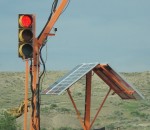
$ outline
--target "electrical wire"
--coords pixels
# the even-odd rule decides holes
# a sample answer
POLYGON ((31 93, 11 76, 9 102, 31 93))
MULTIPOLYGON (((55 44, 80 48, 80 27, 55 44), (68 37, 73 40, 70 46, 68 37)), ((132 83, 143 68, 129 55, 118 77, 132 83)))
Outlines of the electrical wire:
POLYGON ((68 7, 70 3, 70 0, 68 0, 68 2, 65 8, 62 12, 61 14, 63 14, 66 10, 68 7))
MULTIPOLYGON (((42 58, 42 50, 43 48, 47 42, 47 36, 40 49, 40 52, 39 53, 40 53, 40 60, 41 60, 43 67, 43 71, 39 77, 39 81, 38 82, 39 85, 43 86, 41 85, 41 78, 42 78, 42 76, 44 77, 46 71, 45 63, 46 61, 44 62, 43 58, 42 58)), ((58 4, 58 0, 55 0, 53 1, 52 8, 51 8, 51 12, 46 24, 45 25, 39 36, 38 36, 38 40, 42 34, 46 27, 49 22, 51 20, 51 18, 56 9, 58 4)), ((42 80, 43 81, 44 78, 42 80)), ((47 59, 46 59, 47 60, 47 59)))
MULTIPOLYGON (((31 81, 30 86, 32 94, 34 93, 33 86, 32 88, 33 80, 32 67, 32 60, 31 58, 30 71, 30 75, 31 81)), ((31 103, 32 105, 32 110, 35 110, 34 109, 33 96, 32 97, 31 103)), ((34 116, 34 112, 32 111, 32 118, 34 116)))
POLYGON ((55 12, 58 2, 58 0, 54 0, 53 5, 52 3, 52 8, 51 12, 55 12))
POLYGON ((44 27, 38 37, 38 39, 39 39, 45 29, 51 18, 56 9, 58 2, 58 0, 54 0, 52 5, 50 14, 46 23, 44 27))
MULTIPOLYGON (((51 12, 45 25, 38 37, 38 39, 39 39, 46 27, 50 20, 51 20, 52 16, 56 9, 58 4, 58 0, 54 0, 51 8, 51 12)), ((68 0, 68 3, 65 8, 62 12, 61 14, 65 12, 65 11, 68 7, 70 3, 70 0, 68 0)))
MULTIPOLYGON (((45 43, 41 46, 39 53, 40 55, 40 59, 41 61, 43 66, 43 70, 38 79, 37 90, 37 97, 36 95, 37 100, 36 109, 37 110, 36 113, 37 111, 36 116, 40 116, 40 111, 41 97, 40 93, 42 89, 43 88, 39 86, 42 86, 42 83, 46 72, 46 68, 45 63, 42 56, 42 50, 45 45, 47 41, 46 39, 45 43)), ((39 128, 40 130, 40 125, 39 128)), ((40 121, 40 118, 39 119, 40 121)))
MULTIPOLYGON (((42 47, 40 49, 40 59, 42 63, 43 67, 43 70, 39 77, 39 81, 38 82, 40 83, 37 83, 41 86, 42 86, 42 82, 46 72, 45 60, 44 62, 42 55, 42 50, 45 45, 46 44, 42 45, 42 47), (43 77, 43 78, 42 79, 42 77, 43 77)), ((41 88, 42 90, 42 87, 41 88)))
MULTIPOLYGON (((42 49, 44 46, 47 40, 47 37, 46 37, 44 42, 45 42, 40 49, 40 59, 42 63, 43 67, 43 71, 39 77, 38 82, 36 86, 37 90, 33 90, 32 84, 33 82, 32 66, 32 58, 31 60, 30 71, 31 83, 30 87, 31 85, 32 98, 31 102, 32 106, 32 111, 33 109, 32 113, 32 117, 34 117, 35 104, 34 103, 34 97, 38 98, 37 99, 36 106, 36 116, 40 116, 40 97, 41 99, 40 94, 40 90, 39 86, 40 88, 40 83, 41 79, 45 72, 46 71, 45 66, 45 62, 43 60, 41 50, 42 52, 42 49)), ((53 14, 56 9, 58 2, 58 0, 54 0, 54 3, 53 1, 51 12, 46 24, 45 25, 43 29, 37 39, 39 39, 45 29, 51 18, 53 14)), ((32 121, 32 127, 36 130, 36 127, 33 120, 32 121)), ((40 130, 40 125, 39 128, 40 130)))
MULTIPOLYGON (((34 117, 34 113, 35 107, 34 102, 35 90, 34 91, 32 86, 33 84, 33 80, 32 67, 32 60, 31 58, 30 70, 30 74, 31 82, 30 86, 32 94, 31 104, 32 108, 32 117, 34 117)), ((32 125, 34 129, 35 130, 36 130, 36 127, 32 118, 32 125)))

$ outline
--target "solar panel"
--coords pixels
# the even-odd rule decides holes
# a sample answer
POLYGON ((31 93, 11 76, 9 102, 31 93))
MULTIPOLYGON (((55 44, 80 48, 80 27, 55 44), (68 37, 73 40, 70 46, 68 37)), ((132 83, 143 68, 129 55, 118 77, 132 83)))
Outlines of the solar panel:
POLYGON ((43 91, 41 94, 55 94, 59 95, 61 94, 75 83, 81 78, 85 75, 90 71, 93 70, 108 86, 119 96, 123 99, 144 99, 144 98, 140 92, 132 85, 125 81, 125 79, 118 73, 107 64, 89 63, 85 63, 81 64, 76 66, 76 67, 63 77, 58 80, 53 84, 43 91))
POLYGON ((125 81, 125 79, 114 70, 107 64, 99 64, 98 66, 93 69, 96 74, 112 89, 113 89, 115 93, 119 95, 122 99, 144 99, 144 98, 140 92, 132 85, 125 81))
POLYGON ((61 94, 67 89, 71 86, 81 78, 87 73, 91 70, 96 66, 99 64, 97 63, 84 63, 79 65, 78 65, 71 71, 63 77, 55 82, 55 83, 42 92, 41 94, 56 94, 60 95, 61 94))

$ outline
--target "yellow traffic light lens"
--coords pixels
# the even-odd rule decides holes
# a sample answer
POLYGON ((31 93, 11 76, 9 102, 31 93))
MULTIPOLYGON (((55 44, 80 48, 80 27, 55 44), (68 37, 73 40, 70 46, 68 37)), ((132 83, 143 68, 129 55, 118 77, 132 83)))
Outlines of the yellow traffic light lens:
POLYGON ((19 22, 20 26, 23 27, 27 28, 31 27, 32 23, 32 21, 33 21, 31 16, 29 15, 22 15, 21 17, 20 15, 19 22))
POLYGON ((26 59, 26 58, 31 57, 32 57, 33 51, 33 47, 29 44, 22 44, 19 49, 19 51, 20 55, 26 59))
POLYGON ((19 38, 21 42, 29 42, 33 39, 33 35, 32 31, 28 29, 23 29, 25 30, 21 30, 19 33, 19 38))

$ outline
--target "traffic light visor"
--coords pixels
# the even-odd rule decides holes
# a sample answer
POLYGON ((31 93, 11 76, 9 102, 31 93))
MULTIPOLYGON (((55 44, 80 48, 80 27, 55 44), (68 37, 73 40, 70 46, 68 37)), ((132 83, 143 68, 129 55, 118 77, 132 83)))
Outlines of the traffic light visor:
POLYGON ((19 19, 19 24, 21 27, 25 27, 26 28, 31 27, 33 19, 32 18, 30 15, 21 15, 19 19))

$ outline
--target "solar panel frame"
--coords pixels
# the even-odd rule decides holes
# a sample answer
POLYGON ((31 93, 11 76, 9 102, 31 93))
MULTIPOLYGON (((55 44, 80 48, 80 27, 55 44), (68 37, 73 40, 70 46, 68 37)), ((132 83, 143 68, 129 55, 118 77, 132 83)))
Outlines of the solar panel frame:
POLYGON ((68 73, 64 76, 56 81, 55 83, 50 86, 40 94, 57 94, 59 95, 63 93, 64 91, 70 87, 75 83, 87 73, 91 70, 96 66, 99 64, 97 63, 85 63, 78 65, 68 73))
POLYGON ((94 73, 95 71, 105 83, 117 93, 115 94, 119 94, 117 95, 119 96, 123 99, 144 99, 144 96, 132 85, 125 80, 125 78, 118 73, 107 64, 100 64, 95 68, 94 69, 94 73), (129 91, 134 91, 133 94, 128 94, 129 91))
POLYGON ((133 90, 135 92, 131 95, 136 99, 144 99, 144 97, 137 89, 134 85, 129 82, 127 82, 123 75, 121 75, 120 73, 116 73, 118 72, 116 71, 109 66, 115 75, 117 75, 117 77, 121 80, 124 85, 125 83, 126 88, 127 86, 129 90, 133 90))

